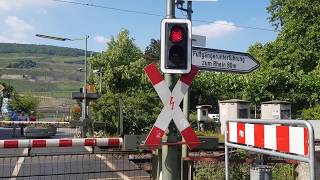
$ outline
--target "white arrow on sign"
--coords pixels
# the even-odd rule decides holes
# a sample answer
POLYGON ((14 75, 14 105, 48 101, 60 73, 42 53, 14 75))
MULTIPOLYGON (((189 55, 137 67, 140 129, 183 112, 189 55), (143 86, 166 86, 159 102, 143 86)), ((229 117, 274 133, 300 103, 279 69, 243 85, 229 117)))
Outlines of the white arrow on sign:
POLYGON ((204 70, 217 71, 232 72, 241 73, 247 73, 251 72, 256 69, 260 66, 259 62, 249 54, 247 53, 238 52, 221 50, 205 48, 196 47, 192 47, 192 64, 199 68, 200 69, 204 70))

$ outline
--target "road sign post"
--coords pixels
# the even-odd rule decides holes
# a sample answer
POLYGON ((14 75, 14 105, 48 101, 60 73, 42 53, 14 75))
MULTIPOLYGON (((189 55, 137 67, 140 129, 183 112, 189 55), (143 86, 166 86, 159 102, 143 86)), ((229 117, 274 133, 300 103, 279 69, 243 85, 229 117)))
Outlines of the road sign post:
POLYGON ((230 72, 241 73, 247 73, 251 72, 256 69, 260 66, 259 62, 253 58, 250 54, 246 53, 230 51, 221 50, 205 48, 196 47, 192 47, 192 64, 196 66, 198 68, 203 70, 216 71, 230 72))
POLYGON ((162 171, 163 179, 178 179, 180 170, 179 171, 180 166, 178 160, 181 154, 178 147, 179 143, 177 137, 178 137, 177 132, 174 131, 174 124, 180 132, 186 143, 191 149, 195 147, 200 143, 196 135, 183 113, 179 106, 192 81, 197 73, 197 68, 192 65, 191 72, 187 74, 183 74, 171 92, 166 82, 161 75, 155 64, 150 64, 149 66, 145 67, 145 71, 164 105, 164 106, 148 136, 144 143, 152 149, 156 149, 160 145, 162 145, 162 171), (169 131, 166 136, 162 139, 165 134, 167 127, 169 131), (173 125, 172 121, 172 118, 174 123, 173 125))
MULTIPOLYGON (((172 162, 176 162, 177 160, 177 158, 172 158, 168 157, 168 152, 170 147, 163 145, 161 150, 160 148, 158 151, 158 155, 159 157, 161 154, 162 158, 158 160, 161 160, 161 170, 163 179, 173 180, 177 177, 177 173, 178 171, 177 167, 174 167, 172 162), (163 163, 165 165, 166 162, 169 164, 165 166, 162 166, 163 163)), ((166 0, 166 18, 170 19, 171 18, 175 18, 175 1, 173 0, 166 0)), ((165 74, 165 80, 170 88, 171 88, 172 84, 172 79, 173 81, 174 75, 172 74, 165 74)), ((171 149, 176 152, 172 152, 178 154, 177 150, 175 149, 171 149)), ((169 131, 168 134, 169 135, 174 133, 169 131)), ((159 163, 158 166, 160 166, 159 163)))

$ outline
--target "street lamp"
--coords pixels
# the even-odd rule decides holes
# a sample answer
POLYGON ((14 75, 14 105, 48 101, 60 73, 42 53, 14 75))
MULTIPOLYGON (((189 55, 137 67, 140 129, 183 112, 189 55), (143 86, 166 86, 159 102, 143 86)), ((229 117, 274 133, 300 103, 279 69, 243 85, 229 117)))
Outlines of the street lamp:
POLYGON ((85 59, 84 72, 85 74, 84 81, 83 96, 84 98, 82 102, 82 114, 81 118, 82 124, 81 131, 82 137, 86 137, 86 128, 84 128, 82 127, 86 124, 87 112, 86 100, 87 94, 87 87, 86 89, 87 83, 87 42, 90 36, 86 35, 84 37, 72 39, 63 37, 51 36, 39 34, 34 35, 41 38, 51 39, 53 40, 66 41, 70 41, 85 40, 85 59))

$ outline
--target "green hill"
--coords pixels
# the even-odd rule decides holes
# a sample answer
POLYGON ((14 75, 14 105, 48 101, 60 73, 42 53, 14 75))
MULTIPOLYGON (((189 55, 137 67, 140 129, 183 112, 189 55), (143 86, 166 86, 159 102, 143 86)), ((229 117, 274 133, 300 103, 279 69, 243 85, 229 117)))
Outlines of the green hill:
MULTIPOLYGON (((26 44, 6 43, 0 43, 0 54, 5 53, 23 53, 42 54, 48 55, 63 56, 84 56, 84 50, 73 48, 60 47, 48 45, 44 45, 26 44)), ((92 52, 88 52, 89 55, 92 52)))
MULTIPOLYGON (((84 73, 77 70, 84 67, 84 50, 72 48, 60 47, 46 45, 24 44, 0 43, 0 81, 13 85, 18 92, 30 92, 47 96, 55 96, 70 97, 71 91, 78 91, 83 84, 84 73)), ((89 51, 88 54, 92 54, 89 51)))

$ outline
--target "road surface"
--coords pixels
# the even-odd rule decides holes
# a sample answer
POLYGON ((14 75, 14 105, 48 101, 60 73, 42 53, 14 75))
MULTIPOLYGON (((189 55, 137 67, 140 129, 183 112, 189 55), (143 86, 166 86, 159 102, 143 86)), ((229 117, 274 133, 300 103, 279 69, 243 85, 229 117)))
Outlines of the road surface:
MULTIPOLYGON (((66 147, 62 148, 35 148, 30 150, 30 156, 28 156, 28 148, 14 149, 0 149, 0 179, 28 179, 32 180, 45 179, 55 180, 68 179, 72 180, 77 179, 81 180, 84 179, 141 179, 150 179, 150 175, 128 159, 130 155, 117 152, 100 150, 99 148, 95 148, 95 153, 92 153, 92 147, 66 147)), ((58 130, 57 136, 52 138, 70 138, 75 135, 72 130, 64 128, 58 130)), ((12 139, 12 130, 9 128, 0 128, 1 139, 12 139)), ((15 134, 17 135, 16 139, 24 139, 24 137, 18 135, 19 131, 15 134)))

